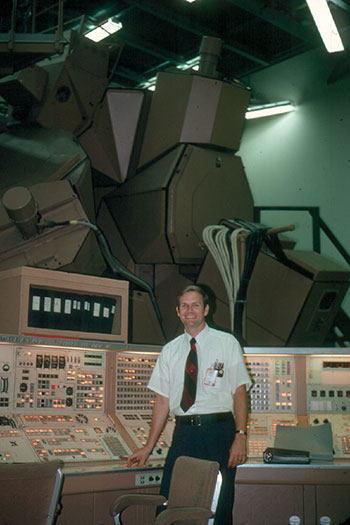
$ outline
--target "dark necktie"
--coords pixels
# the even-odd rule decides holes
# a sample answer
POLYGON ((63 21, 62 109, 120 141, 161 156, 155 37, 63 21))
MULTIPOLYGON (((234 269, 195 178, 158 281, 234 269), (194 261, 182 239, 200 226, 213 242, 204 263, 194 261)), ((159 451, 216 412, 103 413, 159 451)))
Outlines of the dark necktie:
POLYGON ((195 401, 197 384, 198 368, 198 359, 196 345, 196 341, 193 337, 190 342, 191 348, 187 358, 185 369, 184 386, 180 406, 185 412, 193 405, 195 401))

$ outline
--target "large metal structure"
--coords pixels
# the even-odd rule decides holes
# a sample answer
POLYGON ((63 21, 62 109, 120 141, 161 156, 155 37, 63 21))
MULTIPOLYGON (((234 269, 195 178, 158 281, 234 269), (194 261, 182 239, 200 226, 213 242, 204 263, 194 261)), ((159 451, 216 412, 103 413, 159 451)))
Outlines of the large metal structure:
MULTIPOLYGON (((19 258, 4 256, 3 269, 25 264, 52 269, 62 269, 96 275, 108 274, 103 256, 91 233, 83 225, 44 229, 48 221, 64 222, 74 219, 84 222, 98 223, 108 242, 115 258, 140 278, 149 282, 157 294, 157 274, 164 276, 163 265, 169 265, 171 278, 178 285, 195 280, 206 252, 201 235, 204 226, 227 216, 238 216, 247 220, 252 220, 253 201, 241 159, 235 153, 239 148, 245 114, 250 94, 244 87, 219 80, 216 67, 222 43, 217 39, 203 39, 201 69, 199 73, 168 72, 159 75, 155 94, 138 90, 126 90, 109 87, 109 74, 111 57, 118 56, 119 50, 108 50, 72 33, 64 54, 42 61, 0 81, 0 93, 11 108, 7 129, 0 136, 2 178, 0 184, 3 198, 2 229, 10 232, 12 250, 27 253, 19 258), (33 196, 38 210, 30 239, 24 239, 7 201, 17 185, 26 188, 33 196), (58 184, 64 180, 71 186, 78 212, 65 207, 60 213, 58 184), (42 245, 55 254, 53 260, 41 254, 42 245), (70 245, 72 253, 69 260, 60 255, 70 245), (64 232, 64 244, 59 243, 58 231, 64 232), (75 238, 80 229, 83 238, 77 243, 75 238), (43 194, 38 195, 38 183, 43 194)), ((135 302, 133 325, 138 334, 150 302, 141 286, 135 302)), ((168 338, 175 334, 170 330, 173 307, 166 307, 164 299, 161 314, 168 338)), ((165 338, 158 326, 151 337, 153 343, 162 342, 165 338)), ((30 215, 21 204, 22 215, 30 215)))
MULTIPOLYGON (((93 43, 75 32, 71 32, 62 53, 0 80, 0 94, 9 104, 8 124, 0 136, 0 189, 2 201, 0 206, 1 270, 24 265, 101 276, 123 277, 130 280, 130 341, 142 343, 162 343, 178 333, 179 325, 174 314, 174 295, 183 285, 198 281, 209 286, 217 297, 221 312, 219 326, 229 329, 226 299, 220 296, 221 276, 204 278, 207 248, 202 239, 203 228, 226 218, 253 219, 253 200, 243 163, 238 154, 250 92, 239 83, 222 81, 217 68, 221 47, 221 39, 204 37, 201 46, 199 72, 172 70, 158 74, 155 92, 136 89, 123 89, 110 85, 111 72, 115 71, 121 51, 121 45, 106 46, 93 43), (98 243, 91 228, 99 231, 98 243)), ((259 286, 251 291, 252 303, 259 303, 259 286)))

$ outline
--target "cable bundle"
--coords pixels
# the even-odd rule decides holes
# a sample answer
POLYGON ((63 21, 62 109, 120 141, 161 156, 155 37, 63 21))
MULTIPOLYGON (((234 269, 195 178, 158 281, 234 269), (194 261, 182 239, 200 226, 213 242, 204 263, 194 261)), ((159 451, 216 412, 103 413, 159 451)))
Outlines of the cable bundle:
POLYGON ((233 231, 224 226, 218 225, 209 225, 203 229, 203 239, 214 259, 217 265, 223 280, 227 294, 229 303, 231 331, 234 331, 235 303, 237 294, 240 284, 239 260, 238 247, 238 236, 248 233, 245 228, 238 228, 233 231))
POLYGON ((247 295, 249 282, 256 262, 257 257, 260 251, 262 244, 266 238, 266 229, 259 228, 249 233, 246 242, 246 249, 242 275, 238 292, 237 293, 234 310, 234 334, 239 340, 243 340, 243 316, 247 295))

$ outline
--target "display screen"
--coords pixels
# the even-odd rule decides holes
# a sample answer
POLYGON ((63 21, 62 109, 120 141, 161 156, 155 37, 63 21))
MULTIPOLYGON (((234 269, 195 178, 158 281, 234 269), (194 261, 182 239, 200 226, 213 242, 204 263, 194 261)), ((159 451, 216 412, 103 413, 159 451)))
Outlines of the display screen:
POLYGON ((349 370, 350 368, 350 361, 323 361, 323 369, 337 369, 337 370, 341 369, 345 369, 349 370))

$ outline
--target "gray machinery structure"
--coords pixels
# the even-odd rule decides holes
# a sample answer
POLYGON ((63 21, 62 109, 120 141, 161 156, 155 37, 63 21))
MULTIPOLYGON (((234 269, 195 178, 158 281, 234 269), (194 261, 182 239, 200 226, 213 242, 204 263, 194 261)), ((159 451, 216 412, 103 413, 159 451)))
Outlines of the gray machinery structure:
MULTIPOLYGON (((139 89, 123 89, 110 85, 111 72, 117 67, 121 46, 108 47, 93 43, 75 32, 66 35, 67 43, 62 54, 47 58, 0 81, 0 94, 9 104, 8 122, 0 136, 0 240, 0 271, 23 265, 100 276, 130 278, 130 342, 160 344, 177 334, 180 328, 174 313, 174 296, 177 290, 192 282, 200 282, 210 287, 217 299, 222 315, 217 315, 216 324, 227 329, 227 298, 220 297, 221 277, 206 276, 207 249, 202 238, 203 228, 224 218, 253 219, 253 200, 242 161, 238 154, 250 92, 238 83, 228 83, 221 79, 217 67, 221 44, 220 39, 203 37, 200 51, 199 72, 174 70, 158 73, 155 93, 139 89), (91 228, 91 224, 98 226, 109 246, 109 260, 91 228), (111 255, 117 263, 111 267, 111 255)), ((259 304, 261 293, 268 297, 273 288, 289 289, 289 284, 273 271, 274 286, 268 289, 257 286, 250 290, 250 302, 259 304)), ((271 337, 247 330, 246 335, 247 344, 279 344, 283 338, 269 329, 271 337)), ((334 316, 348 285, 348 273, 335 302, 331 302, 334 316)), ((250 326, 261 326, 261 320, 253 317, 250 326)), ((297 344, 305 343, 300 336, 297 344)))

